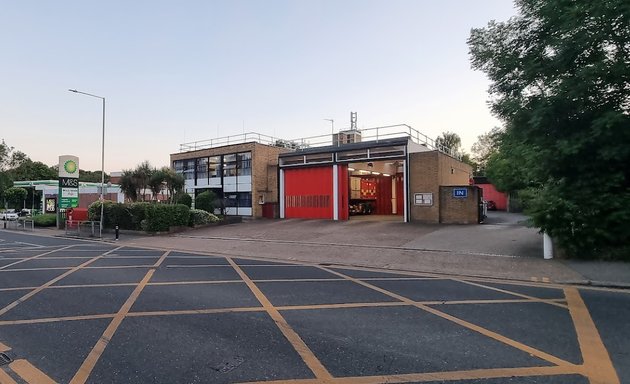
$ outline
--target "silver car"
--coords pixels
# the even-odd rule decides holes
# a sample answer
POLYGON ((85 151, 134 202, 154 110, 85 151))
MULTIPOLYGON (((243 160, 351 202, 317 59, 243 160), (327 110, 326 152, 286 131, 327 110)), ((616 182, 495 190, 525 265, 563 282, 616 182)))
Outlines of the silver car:
POLYGON ((3 220, 7 221, 10 220, 17 220, 18 218, 18 213, 17 213, 13 210, 8 210, 6 211, 0 212, 0 219, 3 220))

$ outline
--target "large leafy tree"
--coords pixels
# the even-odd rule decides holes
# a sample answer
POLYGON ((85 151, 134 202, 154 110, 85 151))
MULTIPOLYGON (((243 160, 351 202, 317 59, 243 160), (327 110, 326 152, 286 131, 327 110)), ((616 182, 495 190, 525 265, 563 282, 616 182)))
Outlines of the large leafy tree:
POLYGON ((527 187, 530 198, 527 204, 534 223, 544 231, 554 236, 571 255, 586 255, 623 250, 630 242, 630 65, 630 4, 625 0, 516 0, 519 14, 506 22, 490 22, 485 28, 473 29, 469 41, 473 67, 486 73, 492 83, 490 88, 491 106, 494 113, 505 122, 506 130, 497 154, 489 157, 488 172, 494 181, 506 189, 527 187))
POLYGON ((27 197, 28 193, 26 189, 22 188, 14 187, 10 187, 5 191, 4 196, 8 204, 11 208, 18 209, 22 207, 23 203, 27 197))
POLYGON ((443 150, 447 150, 450 149, 456 153, 460 150, 461 144, 461 140, 460 136, 456 133, 447 131, 441 134, 435 141, 436 147, 443 150))
POLYGON ((495 127, 490 131, 478 136, 476 141, 471 148, 473 161, 475 161, 478 167, 477 171, 478 175, 486 176, 486 169, 490 158, 498 152, 502 137, 503 131, 500 127, 495 127))

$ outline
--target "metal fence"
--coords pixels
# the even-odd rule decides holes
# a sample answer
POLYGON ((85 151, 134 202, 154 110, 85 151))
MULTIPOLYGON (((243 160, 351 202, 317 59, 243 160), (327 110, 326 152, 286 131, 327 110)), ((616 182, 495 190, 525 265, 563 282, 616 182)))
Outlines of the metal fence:
POLYGON ((80 237, 95 237, 102 238, 102 230, 99 221, 87 221, 65 220, 65 234, 68 235, 80 237))
POLYGON ((20 219, 16 220, 4 221, 3 228, 12 230, 33 231, 34 229, 34 220, 32 219, 20 219))

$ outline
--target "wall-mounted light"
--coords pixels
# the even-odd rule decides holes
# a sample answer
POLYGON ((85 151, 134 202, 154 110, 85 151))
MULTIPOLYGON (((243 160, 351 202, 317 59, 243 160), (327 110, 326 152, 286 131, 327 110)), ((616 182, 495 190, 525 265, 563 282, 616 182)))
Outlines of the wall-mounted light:
POLYGON ((385 173, 383 173, 383 176, 389 177, 392 175, 385 173))
POLYGON ((350 171, 355 171, 355 169, 350 167, 347 169, 350 171))
POLYGON ((380 175, 380 173, 378 172, 370 172, 374 175, 380 175))

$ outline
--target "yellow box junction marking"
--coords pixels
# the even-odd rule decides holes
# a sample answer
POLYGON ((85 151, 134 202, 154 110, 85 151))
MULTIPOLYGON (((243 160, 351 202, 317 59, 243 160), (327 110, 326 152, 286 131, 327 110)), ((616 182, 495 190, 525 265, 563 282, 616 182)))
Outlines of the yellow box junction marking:
POLYGON ((321 380, 327 380, 333 377, 301 338, 289 325, 285 319, 244 271, 230 258, 226 257, 227 260, 248 286, 252 292, 262 305, 281 331, 316 377, 321 380))
POLYGON ((564 290, 569 309, 574 324, 584 363, 584 373, 589 379, 591 384, 619 384, 620 382, 607 350, 604 345, 602 340, 589 312, 581 296, 576 288, 567 288, 564 290))

